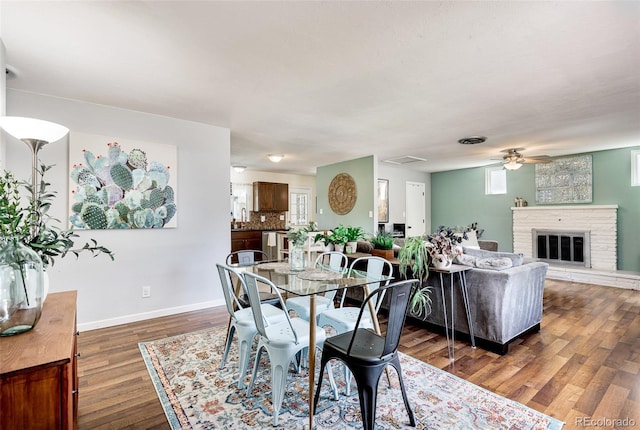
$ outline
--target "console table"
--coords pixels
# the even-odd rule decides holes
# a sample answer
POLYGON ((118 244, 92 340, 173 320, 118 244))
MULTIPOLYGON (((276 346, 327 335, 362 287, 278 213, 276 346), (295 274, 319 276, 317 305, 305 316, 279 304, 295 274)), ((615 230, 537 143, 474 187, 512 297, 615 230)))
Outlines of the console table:
POLYGON ((470 313, 466 282, 465 272, 472 268, 468 266, 456 264, 452 264, 449 268, 443 268, 429 267, 429 272, 434 272, 439 274, 441 291, 443 303, 444 320, 448 351, 450 360, 454 362, 455 332, 455 316, 454 311, 455 307, 454 292, 454 278, 456 274, 458 275, 468 324, 472 348, 476 348, 473 330, 473 325, 470 313), (444 290, 445 284, 444 279, 444 275, 448 275, 450 281, 449 283, 451 295, 451 302, 450 306, 451 316, 451 335, 449 335, 449 327, 447 319, 446 300, 444 290))
POLYGON ((76 291, 49 294, 46 299, 40 320, 32 330, 15 336, 0 338, 0 402, 2 409, 0 416, 0 429, 77 429, 78 384, 77 367, 76 291))

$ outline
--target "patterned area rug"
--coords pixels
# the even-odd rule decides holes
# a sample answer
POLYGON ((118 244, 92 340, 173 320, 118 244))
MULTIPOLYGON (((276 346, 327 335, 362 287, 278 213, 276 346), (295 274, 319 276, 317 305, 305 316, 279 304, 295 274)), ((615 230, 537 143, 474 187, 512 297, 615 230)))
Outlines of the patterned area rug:
MULTIPOLYGON (((308 374, 305 368, 296 374, 291 367, 278 427, 272 427, 271 392, 267 354, 263 354, 264 362, 253 389, 253 397, 247 397, 244 390, 239 390, 233 378, 237 373, 237 351, 235 338, 225 369, 219 370, 225 339, 226 325, 210 329, 139 344, 142 355, 172 429, 300 429, 308 425, 308 374)), ((415 415, 418 429, 498 429, 521 430, 561 429, 564 424, 560 421, 470 383, 409 356, 401 354, 401 365, 410 403, 415 415)), ((362 428, 357 388, 352 384, 351 396, 345 397, 343 373, 336 363, 334 373, 339 390, 339 401, 335 401, 329 389, 328 379, 324 381, 314 424, 314 429, 349 430, 362 428)), ((379 384, 376 420, 376 430, 411 429, 395 371, 390 366, 391 388, 384 373, 379 384)), ((250 370, 245 378, 248 384, 250 377, 250 370)))

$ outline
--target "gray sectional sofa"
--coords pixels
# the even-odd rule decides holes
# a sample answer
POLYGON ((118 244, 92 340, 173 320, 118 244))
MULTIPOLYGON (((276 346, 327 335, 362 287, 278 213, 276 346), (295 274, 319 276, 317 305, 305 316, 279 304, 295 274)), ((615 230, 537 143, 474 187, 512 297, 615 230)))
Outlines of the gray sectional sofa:
MULTIPOLYGON (((548 264, 543 262, 527 261, 519 254, 496 252, 464 247, 464 254, 455 262, 471 266, 471 270, 465 271, 471 316, 473 322, 475 339, 478 346, 502 354, 508 352, 509 343, 528 332, 539 331, 542 317, 542 306, 543 290, 548 264)), ((444 328, 444 315, 442 311, 442 299, 440 291, 440 280, 437 273, 431 272, 428 279, 428 284, 433 286, 432 301, 432 312, 423 320, 429 325, 444 328)), ((456 275, 455 286, 455 331, 468 335, 468 324, 456 275)), ((450 294, 448 277, 444 276, 446 285, 445 289, 447 309, 450 319, 450 294)), ((422 318, 420 315, 411 315, 415 318, 422 318)))

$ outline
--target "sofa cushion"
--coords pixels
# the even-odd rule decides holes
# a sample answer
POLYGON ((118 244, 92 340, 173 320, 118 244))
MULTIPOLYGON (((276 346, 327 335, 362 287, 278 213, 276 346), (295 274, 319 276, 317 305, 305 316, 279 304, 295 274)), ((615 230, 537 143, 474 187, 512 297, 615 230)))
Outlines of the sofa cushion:
POLYGON ((511 253, 503 252, 496 252, 466 247, 463 247, 464 254, 470 255, 479 258, 507 258, 511 259, 513 267, 521 266, 523 264, 524 258, 522 254, 511 253))
POLYGON ((466 254, 462 253, 464 254, 457 255, 454 260, 454 263, 458 264, 472 267, 476 267, 476 263, 477 257, 466 254))
POLYGON ((513 267, 513 263, 511 259, 506 257, 502 257, 500 258, 477 258, 475 262, 475 266, 480 269, 499 270, 504 270, 513 267))

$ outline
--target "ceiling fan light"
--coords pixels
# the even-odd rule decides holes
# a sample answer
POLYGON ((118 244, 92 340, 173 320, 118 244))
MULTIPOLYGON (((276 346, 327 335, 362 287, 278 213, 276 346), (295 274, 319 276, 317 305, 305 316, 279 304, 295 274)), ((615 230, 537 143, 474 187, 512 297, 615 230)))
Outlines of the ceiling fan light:
POLYGON ((277 163, 281 161, 284 157, 284 155, 282 154, 269 154, 268 157, 271 162, 277 163))
POLYGON ((515 162, 517 161, 512 160, 507 163, 504 164, 504 168, 508 170, 515 170, 519 169, 522 165, 522 164, 515 162))

